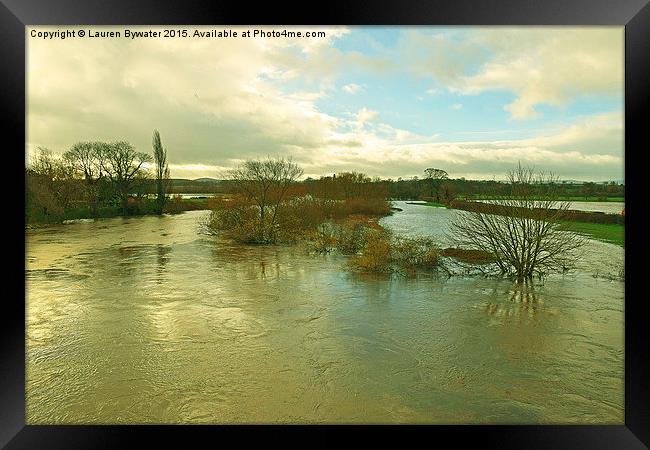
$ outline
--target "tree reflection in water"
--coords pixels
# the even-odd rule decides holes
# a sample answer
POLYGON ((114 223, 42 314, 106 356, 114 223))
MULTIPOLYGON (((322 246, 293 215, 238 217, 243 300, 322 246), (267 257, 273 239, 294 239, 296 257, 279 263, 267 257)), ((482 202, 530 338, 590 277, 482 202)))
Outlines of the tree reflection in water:
POLYGON ((165 281, 166 266, 169 261, 169 256, 168 256, 171 251, 171 247, 166 245, 161 244, 157 244, 156 249, 156 258, 157 266, 156 264, 157 271, 156 284, 163 284, 165 281))
POLYGON ((525 281, 523 282, 514 282, 509 290, 505 292, 508 298, 508 302, 489 302, 486 306, 486 311, 489 315, 509 318, 528 319, 537 320, 541 308, 544 303, 542 296, 535 290, 535 285, 533 281, 525 281))

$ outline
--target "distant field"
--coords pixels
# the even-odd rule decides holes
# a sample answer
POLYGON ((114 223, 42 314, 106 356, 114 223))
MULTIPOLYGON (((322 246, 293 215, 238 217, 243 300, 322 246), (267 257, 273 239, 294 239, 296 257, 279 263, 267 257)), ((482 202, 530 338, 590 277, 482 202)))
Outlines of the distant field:
MULTIPOLYGON (((587 196, 589 197, 581 196, 564 196, 562 197, 558 197, 559 201, 586 202, 623 202, 625 201, 624 197, 607 197, 587 196)), ((484 195, 472 195, 463 197, 467 199, 482 200, 497 200, 500 198, 496 196, 484 195)), ((544 197, 536 197, 530 199, 534 200, 544 200, 544 197)))
MULTIPOLYGON (((605 224, 585 222, 565 221, 561 225, 561 229, 569 231, 573 231, 590 237, 594 239, 615 244, 624 247, 624 237, 625 227, 621 224, 605 224)), ((446 207, 446 205, 433 202, 427 202, 425 203, 416 203, 424 206, 441 207, 446 207)))

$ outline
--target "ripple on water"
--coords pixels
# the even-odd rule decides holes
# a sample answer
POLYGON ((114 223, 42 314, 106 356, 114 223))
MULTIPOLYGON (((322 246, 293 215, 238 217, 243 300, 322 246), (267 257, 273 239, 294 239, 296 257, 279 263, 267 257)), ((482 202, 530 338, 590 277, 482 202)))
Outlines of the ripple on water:
MULTIPOLYGON (((207 213, 192 212, 174 216, 112 219, 27 231, 27 417, 29 423, 332 423, 623 423, 623 282, 592 277, 593 271, 622 264, 622 255, 606 244, 593 246, 596 253, 575 274, 550 278, 528 290, 504 280, 469 277, 438 278, 424 275, 409 279, 353 273, 346 270, 346 257, 309 255, 305 248, 244 246, 197 234, 197 223, 207 213)), ((381 220, 401 232, 441 234, 450 210, 399 204, 403 211, 381 220)))

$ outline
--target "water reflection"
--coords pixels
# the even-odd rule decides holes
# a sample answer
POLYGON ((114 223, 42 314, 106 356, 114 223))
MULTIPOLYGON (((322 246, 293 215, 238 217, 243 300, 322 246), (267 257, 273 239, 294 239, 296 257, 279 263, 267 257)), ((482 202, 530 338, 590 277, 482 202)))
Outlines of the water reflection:
MULTIPOLYGON (((220 423, 283 422, 404 423, 623 423, 623 283, 591 277, 589 273, 550 278, 542 284, 523 286, 499 279, 419 276, 410 278, 349 272, 341 255, 312 255, 302 247, 244 246, 197 234, 197 225, 205 213, 193 212, 180 215, 130 219, 128 224, 112 219, 27 232, 27 415, 29 423, 220 423)), ((413 210, 403 220, 424 224, 431 208, 417 207, 426 217, 415 220, 413 210)), ((610 251, 610 264, 618 264, 610 251)))
POLYGON ((156 247, 156 251, 157 275, 156 282, 161 285, 165 280, 164 276, 166 271, 166 266, 170 259, 168 255, 172 252, 171 247, 166 245, 158 244, 156 247))
POLYGON ((541 312, 549 313, 549 311, 544 309, 544 303, 543 296, 536 292, 535 282, 514 282, 509 290, 500 295, 502 293, 493 292, 492 295, 498 300, 485 302, 485 312, 490 316, 504 319, 530 322, 534 322, 538 320, 541 312))

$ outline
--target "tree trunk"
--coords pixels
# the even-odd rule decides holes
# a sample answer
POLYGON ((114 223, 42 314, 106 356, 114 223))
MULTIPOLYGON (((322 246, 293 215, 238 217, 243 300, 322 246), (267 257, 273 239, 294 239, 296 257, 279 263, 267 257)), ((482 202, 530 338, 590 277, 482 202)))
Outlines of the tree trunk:
POLYGON ((163 190, 163 184, 162 186, 163 181, 164 180, 160 179, 158 180, 157 181, 157 212, 159 215, 162 214, 164 207, 165 202, 165 198, 163 190))

